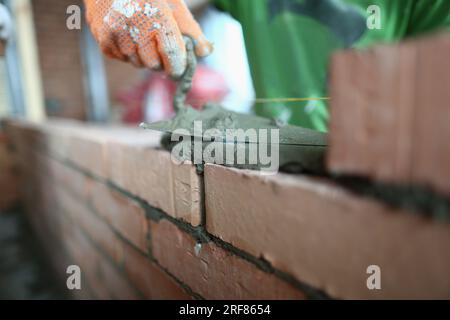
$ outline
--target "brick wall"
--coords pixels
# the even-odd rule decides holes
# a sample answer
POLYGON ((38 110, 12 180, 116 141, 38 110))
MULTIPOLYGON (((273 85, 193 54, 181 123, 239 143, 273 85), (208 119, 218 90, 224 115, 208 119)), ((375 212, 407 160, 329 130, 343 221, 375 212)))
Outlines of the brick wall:
POLYGON ((55 268, 63 275, 68 264, 77 264, 82 268, 85 287, 77 296, 92 298, 120 298, 295 299, 331 297, 340 298, 450 298, 450 252, 450 227, 448 223, 409 213, 403 209, 389 206, 369 197, 362 197, 327 179, 279 174, 271 177, 264 177, 251 172, 207 164, 203 174, 190 164, 174 165, 168 152, 157 149, 159 136, 136 129, 88 126, 75 122, 52 122, 41 125, 8 121, 7 130, 16 147, 20 165, 26 178, 22 189, 28 215, 54 261, 55 268), (383 273, 382 290, 368 291, 366 270, 369 265, 379 265, 383 273))
MULTIPOLYGON (((372 175, 398 163, 393 157, 390 140, 381 128, 411 128, 411 120, 417 129, 430 122, 429 117, 404 116, 413 108, 423 108, 423 104, 407 103, 409 94, 397 95, 402 111, 391 110, 396 104, 387 93, 400 75, 408 85, 412 79, 401 74, 405 60, 398 60, 396 45, 361 53, 343 53, 336 58, 332 78, 333 91, 331 145, 328 176, 286 175, 263 176, 254 172, 213 165, 197 168, 188 163, 174 165, 169 153, 159 148, 160 135, 132 128, 114 127, 98 127, 73 121, 53 121, 41 124, 8 121, 6 127, 8 139, 12 141, 22 173, 22 197, 27 213, 63 281, 67 265, 76 264, 82 267, 84 289, 77 293, 76 298, 249 299, 361 298, 368 299, 390 298, 450 298, 450 199, 433 190, 416 188, 416 179, 395 180, 395 170, 384 176, 372 175), (356 64, 368 67, 378 80, 373 88, 363 87, 356 92, 349 90, 350 82, 361 86, 364 82, 349 76, 346 66, 356 64), (380 267, 381 290, 370 290, 367 285, 369 266, 380 267), (385 150, 376 162, 362 155, 385 150), (354 104, 345 104, 349 98, 336 88, 354 93, 354 104), (380 94, 384 103, 379 105, 382 116, 375 113, 380 94), (359 112, 375 115, 370 120, 359 112), (352 145, 352 139, 366 143, 352 145), (355 170, 359 165, 371 170, 355 170), (387 117, 392 125, 385 126, 387 117), (347 132, 346 125, 354 128, 347 132)), ((396 131, 391 133, 400 147, 411 146, 396 131)), ((433 84, 417 89, 432 97, 433 84)), ((439 37, 431 41, 431 46, 445 44, 448 39, 439 37)), ((427 177, 432 181, 437 176, 429 165, 427 177)), ((445 114, 433 113, 439 124, 445 114)), ((400 159, 415 163, 399 151, 400 159)), ((441 99, 447 93, 437 84, 441 99)), ((434 134, 434 130, 420 130, 421 134, 434 134)), ((445 100, 437 99, 432 107, 439 106, 445 100)), ((450 177, 436 167, 444 179, 450 177)), ((429 63, 425 56, 421 63, 429 63)), ((416 140, 407 139, 415 146, 416 140)))
POLYGON ((23 198, 28 216, 47 248, 56 268, 63 276, 67 265, 78 264, 82 268, 86 285, 79 297, 98 298, 160 298, 164 299, 195 298, 232 298, 303 299, 307 295, 321 294, 298 282, 279 275, 263 261, 226 244, 212 236, 205 230, 202 191, 203 179, 192 165, 172 165, 169 153, 156 149, 160 137, 136 129, 116 128, 98 128, 74 122, 52 122, 42 125, 9 121, 8 132, 17 147, 17 154, 22 171, 27 178, 23 185, 23 198))

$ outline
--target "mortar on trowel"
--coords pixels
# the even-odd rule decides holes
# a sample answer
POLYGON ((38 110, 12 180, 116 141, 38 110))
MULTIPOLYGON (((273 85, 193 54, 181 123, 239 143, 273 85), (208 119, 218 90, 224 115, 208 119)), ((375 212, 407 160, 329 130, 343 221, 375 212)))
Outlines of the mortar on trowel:
POLYGON ((145 129, 160 131, 164 133, 161 143, 164 148, 170 151, 180 162, 190 161, 196 164, 212 163, 244 169, 274 171, 322 173, 324 166, 324 156, 327 144, 326 134, 312 130, 284 124, 276 119, 270 119, 252 115, 241 114, 227 110, 218 104, 207 103, 202 110, 197 110, 185 104, 187 94, 191 88, 193 77, 197 63, 191 38, 186 38, 187 57, 187 70, 179 82, 174 99, 174 109, 177 113, 172 119, 148 124, 142 123, 141 127, 145 129))

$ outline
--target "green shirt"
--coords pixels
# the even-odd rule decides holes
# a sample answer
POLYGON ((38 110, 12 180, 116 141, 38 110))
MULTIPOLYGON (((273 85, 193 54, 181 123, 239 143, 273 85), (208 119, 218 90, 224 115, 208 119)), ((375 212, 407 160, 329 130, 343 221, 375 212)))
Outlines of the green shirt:
MULTIPOLYGON (((353 47, 362 48, 380 42, 390 42, 443 27, 450 27, 450 0, 214 0, 218 8, 230 12, 242 25, 255 89, 258 98, 276 99, 281 98, 314 98, 327 96, 327 72, 330 55, 334 50, 353 47), (366 22, 371 19, 373 12, 367 12, 370 5, 377 5, 380 9, 381 29, 369 29, 366 22)), ((307 101, 255 103, 255 113, 264 116, 281 118, 292 124, 327 132, 328 122, 328 110, 326 100, 307 101)))

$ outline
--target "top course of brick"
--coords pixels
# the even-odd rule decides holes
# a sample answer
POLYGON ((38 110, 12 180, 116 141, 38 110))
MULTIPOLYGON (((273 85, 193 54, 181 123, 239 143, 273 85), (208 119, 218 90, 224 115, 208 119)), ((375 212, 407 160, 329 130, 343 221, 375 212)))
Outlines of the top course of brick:
POLYGON ((450 195, 450 145, 447 140, 450 135, 450 74, 448 66, 448 58, 450 54, 450 34, 444 33, 391 45, 383 45, 364 51, 351 50, 338 53, 333 57, 331 68, 331 104, 330 149, 328 156, 328 169, 336 173, 363 176, 390 183, 425 186, 446 195, 450 195))

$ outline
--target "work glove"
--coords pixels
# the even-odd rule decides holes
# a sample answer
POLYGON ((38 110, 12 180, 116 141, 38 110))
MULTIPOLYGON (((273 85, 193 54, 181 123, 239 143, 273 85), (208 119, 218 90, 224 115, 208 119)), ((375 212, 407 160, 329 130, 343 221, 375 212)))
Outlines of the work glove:
POLYGON ((125 61, 129 61, 138 67, 147 67, 153 70, 163 70, 172 77, 177 78, 182 76, 186 68, 186 49, 183 35, 190 37, 194 43, 196 55, 200 57, 208 55, 212 50, 212 46, 207 40, 183 0, 85 0, 87 12, 86 16, 92 32, 100 47, 107 56, 125 61))

